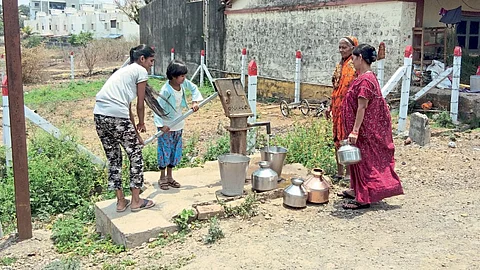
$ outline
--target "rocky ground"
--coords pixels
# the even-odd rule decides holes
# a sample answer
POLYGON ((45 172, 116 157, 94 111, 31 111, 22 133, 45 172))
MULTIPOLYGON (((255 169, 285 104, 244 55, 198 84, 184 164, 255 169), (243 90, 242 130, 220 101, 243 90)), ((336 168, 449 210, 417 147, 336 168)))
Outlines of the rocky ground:
MULTIPOLYGON (((194 232, 185 239, 162 247, 150 248, 146 245, 126 251, 118 255, 94 255, 82 258, 82 269, 180 269, 478 269, 480 265, 478 254, 480 247, 480 205, 477 198, 480 185, 480 130, 458 133, 448 130, 434 129, 429 146, 403 145, 403 138, 396 138, 396 169, 403 183, 405 195, 391 198, 373 205, 371 209, 356 211, 347 211, 340 208, 343 200, 334 196, 341 188, 335 185, 330 192, 330 202, 325 205, 312 205, 300 210, 286 209, 280 198, 259 204, 259 215, 247 220, 233 218, 220 220, 220 226, 226 237, 211 245, 205 245, 202 241, 208 230, 207 224, 194 232), (455 148, 449 147, 448 142, 455 140, 455 148)), ((54 251, 49 231, 36 230, 33 239, 8 245, 9 241, 4 239, 0 251, 0 258, 13 257, 18 261, 2 269, 40 269, 53 260, 64 257, 54 251)), ((308 121, 301 117, 283 118, 277 106, 263 104, 260 110, 263 120, 270 119, 277 133, 297 121, 308 121)), ((186 125, 213 135, 216 131, 218 123, 228 121, 213 104, 210 112, 220 112, 213 119, 191 118, 186 125), (205 128, 202 121, 215 122, 215 127, 205 128)), ((80 122, 89 126, 89 121, 80 122)))

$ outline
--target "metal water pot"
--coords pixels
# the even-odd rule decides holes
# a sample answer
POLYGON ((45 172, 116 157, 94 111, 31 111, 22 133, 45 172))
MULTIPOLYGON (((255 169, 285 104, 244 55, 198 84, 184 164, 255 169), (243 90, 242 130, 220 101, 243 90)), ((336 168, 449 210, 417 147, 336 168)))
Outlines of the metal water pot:
POLYGON ((283 203, 287 206, 298 208, 301 208, 306 207, 307 197, 307 192, 303 185, 304 180, 300 178, 292 178, 291 180, 292 184, 283 190, 283 203))
POLYGON ((355 164, 361 161, 361 156, 360 149, 348 143, 348 140, 342 140, 341 143, 341 147, 338 149, 337 154, 338 162, 343 165, 350 165, 355 164))
POLYGON ((323 177, 324 171, 319 168, 314 168, 312 171, 312 176, 306 180, 303 185, 308 192, 307 201, 313 203, 328 203, 329 199, 329 192, 330 188, 328 184, 323 177))
POLYGON ((275 171, 270 168, 270 162, 266 161, 261 161, 257 164, 261 167, 260 168, 253 172, 251 177, 252 181, 252 187, 254 190, 261 191, 267 191, 272 190, 277 188, 278 182, 278 175, 275 171))

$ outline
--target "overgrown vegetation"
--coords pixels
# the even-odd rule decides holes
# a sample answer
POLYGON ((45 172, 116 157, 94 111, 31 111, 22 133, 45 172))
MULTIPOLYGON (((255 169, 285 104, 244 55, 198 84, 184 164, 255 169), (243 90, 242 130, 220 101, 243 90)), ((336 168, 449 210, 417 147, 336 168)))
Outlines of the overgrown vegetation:
POLYGON ((47 54, 45 47, 40 44, 38 46, 30 47, 26 47, 22 48, 22 56, 21 60, 22 70, 22 81, 27 84, 32 83, 41 82, 45 80, 45 74, 46 76, 45 70, 47 54))
POLYGON ((204 161, 210 161, 217 160, 218 155, 219 156, 230 152, 230 139, 228 134, 223 135, 217 139, 209 142, 207 146, 207 150, 203 157, 204 161))
POLYGON ((289 152, 286 156, 286 163, 300 163, 308 168, 322 168, 327 174, 331 174, 335 173, 336 166, 335 155, 331 130, 332 126, 330 123, 323 119, 315 119, 309 123, 300 125, 296 124, 291 132, 275 137, 271 142, 270 145, 279 145, 287 148, 289 152))
POLYGON ((436 126, 446 128, 454 128, 455 126, 455 125, 452 121, 450 115, 448 111, 442 111, 442 112, 433 116, 433 119, 436 126))
POLYGON ((228 217, 239 217, 243 219, 248 219, 257 215, 258 215, 258 205, 259 203, 256 197, 256 193, 249 193, 244 199, 244 201, 239 205, 231 206, 226 203, 222 200, 217 199, 218 203, 222 206, 223 206, 225 211, 225 215, 228 217))

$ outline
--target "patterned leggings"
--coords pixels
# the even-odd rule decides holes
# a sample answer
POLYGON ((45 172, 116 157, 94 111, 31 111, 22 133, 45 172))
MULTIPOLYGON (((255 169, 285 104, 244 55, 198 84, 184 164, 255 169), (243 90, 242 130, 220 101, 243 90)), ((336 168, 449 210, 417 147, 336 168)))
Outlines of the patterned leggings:
POLYGON ((97 133, 101 141, 109 164, 108 184, 109 190, 118 190, 122 189, 122 177, 121 173, 122 165, 122 154, 120 146, 121 145, 127 153, 130 163, 130 188, 142 188, 144 180, 143 173, 144 164, 142 154, 142 147, 136 134, 135 128, 130 119, 120 118, 95 114, 94 117, 97 133))

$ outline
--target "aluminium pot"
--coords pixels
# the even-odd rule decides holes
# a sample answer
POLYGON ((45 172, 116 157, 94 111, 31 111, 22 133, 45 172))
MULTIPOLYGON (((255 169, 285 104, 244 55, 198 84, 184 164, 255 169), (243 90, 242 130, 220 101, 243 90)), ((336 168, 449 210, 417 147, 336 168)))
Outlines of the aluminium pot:
POLYGON ((302 208, 306 207, 307 197, 307 192, 303 185, 304 180, 300 178, 292 178, 291 180, 292 184, 283 190, 283 201, 284 205, 295 208, 302 208))
POLYGON ((356 164, 361 161, 361 156, 360 149, 348 143, 348 140, 342 140, 341 143, 341 147, 337 150, 337 154, 338 162, 343 165, 349 165, 356 164))
POLYGON ((261 191, 267 191, 272 190, 277 188, 278 182, 278 175, 275 171, 270 168, 270 162, 266 161, 261 161, 257 164, 261 167, 260 168, 253 172, 251 177, 252 181, 252 187, 254 190, 261 191))
POLYGON ((311 172, 312 176, 305 181, 303 185, 308 193, 307 197, 307 201, 313 203, 328 203, 329 199, 329 194, 330 186, 325 180, 323 176, 324 172, 321 168, 314 168, 311 172))

